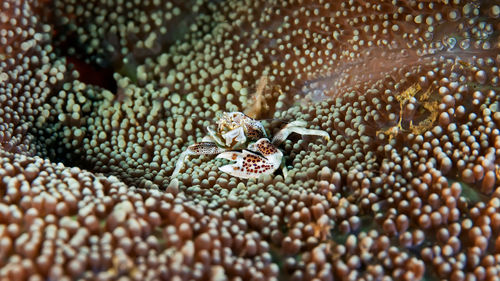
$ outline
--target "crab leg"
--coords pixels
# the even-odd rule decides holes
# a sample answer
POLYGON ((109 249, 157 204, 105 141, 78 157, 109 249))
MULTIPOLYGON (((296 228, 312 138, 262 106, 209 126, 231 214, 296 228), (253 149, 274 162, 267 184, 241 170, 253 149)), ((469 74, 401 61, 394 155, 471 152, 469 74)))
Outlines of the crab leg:
POLYGON ((177 176, 182 168, 183 168, 184 164, 188 159, 190 155, 211 155, 218 154, 227 150, 217 146, 217 144, 213 142, 200 142, 189 146, 185 151, 180 154, 179 158, 176 163, 174 171, 170 177, 173 177, 177 176))
POLYGON ((310 135, 321 136, 328 140, 330 139, 329 135, 326 131, 313 129, 308 129, 303 127, 306 123, 303 121, 294 121, 288 124, 275 135, 272 140, 272 144, 276 145, 277 146, 281 144, 291 133, 296 133, 302 135, 310 135))
POLYGON ((283 176, 283 178, 286 179, 288 174, 288 170, 286 166, 285 159, 283 156, 281 163, 281 165, 283 176))

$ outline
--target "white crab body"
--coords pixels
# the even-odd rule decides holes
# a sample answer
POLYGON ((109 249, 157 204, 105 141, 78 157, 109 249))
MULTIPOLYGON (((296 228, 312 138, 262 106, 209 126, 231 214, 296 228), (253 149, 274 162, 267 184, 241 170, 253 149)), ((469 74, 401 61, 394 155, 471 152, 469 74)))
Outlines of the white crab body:
POLYGON ((260 121, 255 120, 240 112, 230 112, 228 113, 224 113, 217 123, 217 131, 215 132, 209 128, 207 128, 210 135, 214 140, 219 145, 229 149, 243 149, 249 141, 254 141, 267 136, 264 128, 260 121))

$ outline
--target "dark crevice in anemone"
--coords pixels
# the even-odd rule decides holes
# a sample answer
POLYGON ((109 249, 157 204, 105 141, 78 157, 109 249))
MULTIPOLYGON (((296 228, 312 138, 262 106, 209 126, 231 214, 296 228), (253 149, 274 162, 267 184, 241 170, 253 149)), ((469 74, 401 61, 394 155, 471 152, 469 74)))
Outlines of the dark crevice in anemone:
POLYGON ((65 27, 55 31, 54 45, 56 54, 61 57, 65 57, 69 68, 77 71, 79 75, 78 80, 87 84, 101 87, 108 90, 113 93, 116 93, 117 89, 117 83, 113 76, 116 67, 114 62, 118 59, 117 54, 110 52, 102 55, 88 54, 86 50, 87 46, 78 42, 71 34, 66 34, 65 27))
POLYGON ((79 76, 78 80, 85 83, 101 87, 108 90, 113 93, 117 93, 117 83, 113 76, 114 70, 112 67, 103 67, 86 63, 84 60, 79 59, 76 57, 70 57, 67 57, 67 60, 74 69, 78 71, 79 76))
POLYGON ((55 126, 48 125, 46 130, 35 132, 33 132, 36 149, 36 153, 39 157, 44 158, 48 158, 51 162, 58 163, 62 163, 68 167, 79 167, 83 168, 79 160, 70 149, 65 148, 62 144, 64 139, 56 133, 52 133, 51 127, 54 128, 55 126), (68 157, 68 156, 73 154, 73 157, 68 157))

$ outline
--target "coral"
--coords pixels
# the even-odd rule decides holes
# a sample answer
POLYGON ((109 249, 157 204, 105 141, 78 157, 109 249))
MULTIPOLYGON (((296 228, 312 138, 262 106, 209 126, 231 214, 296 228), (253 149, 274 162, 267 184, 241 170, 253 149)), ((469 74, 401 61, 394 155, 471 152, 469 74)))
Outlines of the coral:
POLYGON ((240 0, 140 1, 5 0, 0 5, 0 279, 13 280, 130 279, 147 280, 362 280, 381 279, 414 280, 494 280, 500 272, 500 107, 499 4, 492 1, 336 1, 313 0, 261 1, 240 0), (268 175, 246 181, 217 171, 223 160, 193 159, 176 179, 170 177, 181 152, 206 136, 205 128, 224 111, 252 112, 275 134, 287 122, 304 119, 309 128, 329 132, 330 141, 291 136, 282 146, 288 177, 268 175))

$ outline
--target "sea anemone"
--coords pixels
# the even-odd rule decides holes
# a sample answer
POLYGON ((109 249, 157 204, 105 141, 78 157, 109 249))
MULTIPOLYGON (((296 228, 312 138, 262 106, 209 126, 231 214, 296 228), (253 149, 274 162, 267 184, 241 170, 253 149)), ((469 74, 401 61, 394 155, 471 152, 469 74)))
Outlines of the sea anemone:
POLYGON ((243 0, 139 1, 7 0, 0 3, 0 280, 136 279, 141 280, 371 280, 375 279, 418 280, 493 280, 500 275, 500 94, 500 19, 500 5, 492 1, 335 1, 313 0, 259 1, 243 0), (224 111, 253 112, 275 134, 286 121, 305 120, 309 128, 329 132, 330 141, 292 136, 282 146, 289 175, 268 175, 250 180, 234 178, 217 170, 216 160, 193 159, 175 180, 170 177, 182 150, 206 136, 205 128, 224 111))

